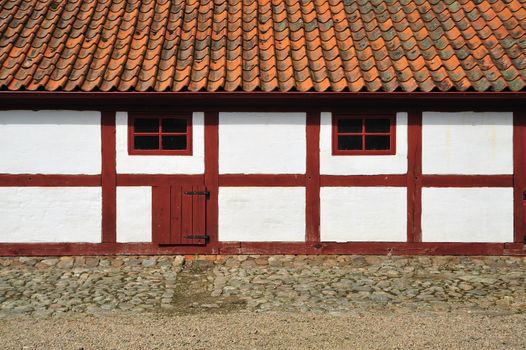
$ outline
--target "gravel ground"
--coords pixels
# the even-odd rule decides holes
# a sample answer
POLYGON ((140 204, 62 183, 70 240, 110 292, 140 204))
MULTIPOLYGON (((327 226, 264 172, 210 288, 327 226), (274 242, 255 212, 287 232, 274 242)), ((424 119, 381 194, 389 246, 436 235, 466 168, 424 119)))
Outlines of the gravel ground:
POLYGON ((526 314, 504 315, 471 314, 464 312, 393 312, 379 311, 366 313, 350 312, 339 315, 318 315, 310 314, 237 312, 224 314, 201 313, 192 315, 162 315, 156 314, 97 316, 72 316, 43 319, 21 317, 2 320, 0 324, 0 336, 2 349, 162 349, 322 349, 445 349, 522 349, 526 348, 526 314))

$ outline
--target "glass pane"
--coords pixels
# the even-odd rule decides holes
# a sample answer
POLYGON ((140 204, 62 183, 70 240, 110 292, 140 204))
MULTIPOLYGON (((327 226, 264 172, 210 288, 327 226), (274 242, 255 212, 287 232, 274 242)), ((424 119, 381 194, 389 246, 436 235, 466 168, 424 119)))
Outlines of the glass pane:
POLYGON ((338 128, 338 132, 342 133, 344 132, 357 133, 361 133, 362 131, 362 120, 360 119, 338 119, 338 123, 337 128, 338 128))
POLYGON ((388 119, 366 119, 365 122, 365 131, 368 132, 379 132, 386 133, 390 132, 390 120, 388 119))
POLYGON ((162 131, 165 132, 181 132, 183 133, 187 131, 187 121, 186 119, 176 118, 168 118, 162 120, 162 131))
POLYGON ((366 150, 389 150, 390 148, 390 137, 389 135, 381 136, 373 136, 367 135, 365 139, 366 144, 365 147, 366 150))
POLYGON ((138 133, 143 132, 158 132, 159 126, 159 119, 153 118, 137 118, 135 119, 134 120, 134 131, 138 133))
POLYGON ((134 136, 134 146, 136 150, 154 150, 159 149, 159 143, 158 136, 134 136))
POLYGON ((362 150, 362 136, 338 136, 338 150, 362 150))
POLYGON ((186 150, 187 147, 186 136, 182 135, 180 136, 162 136, 162 145, 164 150, 186 150))

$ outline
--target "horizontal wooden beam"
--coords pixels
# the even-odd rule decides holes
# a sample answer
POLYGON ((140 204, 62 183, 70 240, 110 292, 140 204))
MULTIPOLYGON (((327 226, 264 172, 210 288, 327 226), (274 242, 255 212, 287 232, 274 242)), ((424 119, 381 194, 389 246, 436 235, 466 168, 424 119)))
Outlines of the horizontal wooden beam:
POLYGON ((193 254, 218 254, 218 248, 207 246, 162 246, 152 243, 0 243, 0 256, 42 256, 83 255, 164 255, 193 254))
POLYGON ((161 175, 139 174, 117 174, 117 186, 155 186, 171 184, 204 184, 204 175, 161 175))
POLYGON ((374 242, 360 242, 338 243, 323 242, 319 243, 297 242, 219 242, 206 246, 162 246, 152 243, 13 243, 0 243, 0 256, 48 256, 71 255, 159 255, 214 254, 263 254, 267 255, 280 254, 353 254, 376 255, 511 255, 523 256, 526 252, 522 245, 506 243, 434 243, 374 242))
MULTIPOLYGON (((30 186, 39 187, 92 187, 101 186, 101 175, 95 175, 23 174, 0 174, 0 187, 26 187, 30 186)), ((300 187, 306 185, 306 179, 304 174, 224 174, 219 176, 219 185, 229 187, 253 186, 258 187, 300 187)), ((422 175, 423 187, 513 187, 513 175, 422 175)), ((320 175, 320 185, 324 187, 364 187, 371 186, 402 187, 406 186, 406 175, 320 175)), ((204 175, 167 175, 133 174, 117 174, 117 186, 151 186, 171 184, 204 184, 204 175)))

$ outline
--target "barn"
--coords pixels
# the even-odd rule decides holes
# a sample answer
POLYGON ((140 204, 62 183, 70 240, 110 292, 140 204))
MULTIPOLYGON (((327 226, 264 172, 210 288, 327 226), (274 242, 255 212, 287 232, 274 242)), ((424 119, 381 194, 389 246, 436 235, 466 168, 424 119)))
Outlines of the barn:
POLYGON ((171 254, 406 254, 523 255, 526 229, 526 0, 518 0, 126 0, 7 0, 0 3, 0 255, 171 254))

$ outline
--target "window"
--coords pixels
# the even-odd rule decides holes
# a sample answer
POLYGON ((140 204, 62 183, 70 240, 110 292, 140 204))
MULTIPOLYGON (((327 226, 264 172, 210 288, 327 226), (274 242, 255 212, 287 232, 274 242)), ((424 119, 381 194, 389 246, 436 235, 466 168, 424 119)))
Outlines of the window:
POLYGON ((396 134, 396 124, 394 115, 333 115, 332 136, 333 155, 394 155, 396 152, 395 146, 396 134))
POLYGON ((192 155, 192 123, 191 114, 157 114, 157 115, 138 113, 129 113, 128 138, 128 153, 132 155, 192 155))

